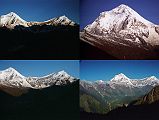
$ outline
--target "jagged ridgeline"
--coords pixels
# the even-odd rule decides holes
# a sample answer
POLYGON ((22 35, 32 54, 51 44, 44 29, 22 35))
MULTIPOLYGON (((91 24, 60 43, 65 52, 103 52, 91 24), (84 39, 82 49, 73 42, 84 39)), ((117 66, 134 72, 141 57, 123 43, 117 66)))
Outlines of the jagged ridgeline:
POLYGON ((132 102, 127 106, 120 107, 116 109, 112 110, 112 111, 105 115, 96 114, 92 114, 83 112, 82 115, 83 116, 82 120, 91 120, 95 118, 97 118, 97 120, 128 120, 156 120, 158 119, 159 103, 159 86, 155 86, 150 92, 144 96, 132 102))
POLYGON ((91 51, 90 52, 90 53, 82 53, 84 58, 89 58, 90 54, 93 49, 94 51, 94 58, 98 57, 102 59, 104 58, 119 59, 159 59, 159 25, 154 24, 145 19, 132 9, 126 5, 121 5, 109 11, 102 12, 98 18, 91 24, 87 25, 80 33, 80 38, 82 41, 82 45, 84 46, 80 46, 84 49, 83 52, 91 51), (89 45, 94 46, 94 49, 91 47, 89 45), (89 48, 84 47, 89 46, 89 48), (105 52, 105 56, 104 54, 103 52, 105 52), (100 57, 98 53, 100 53, 100 57), (95 54, 96 51, 97 54, 95 54))
MULTIPOLYGON (((120 74, 113 76, 115 77, 108 81, 99 80, 94 82, 80 80, 80 111, 82 112, 86 112, 94 114, 106 114, 111 111, 119 107, 128 106, 132 101, 136 100, 150 92, 154 87, 159 85, 159 79, 154 76, 152 76, 145 78, 138 80, 140 79, 131 79, 124 75, 125 74, 120 73, 120 74)), ((136 104, 138 103, 137 101, 136 104)))
POLYGON ((31 120, 35 119, 42 120, 46 119, 49 120, 53 119, 64 120, 62 119, 69 120, 78 120, 79 118, 79 79, 71 76, 64 71, 60 71, 56 73, 53 73, 43 77, 26 77, 22 75, 13 68, 8 68, 8 69, 1 71, 0 72, 0 104, 1 108, 0 111, 1 115, 1 119, 6 120, 14 119, 15 120, 31 120))
POLYGON ((0 16, 0 35, 3 40, 3 44, 0 49, 0 54, 1 54, 0 58, 20 58, 20 59, 24 58, 28 59, 33 58, 56 58, 60 59, 65 58, 77 58, 79 53, 79 25, 74 22, 65 16, 56 17, 46 21, 42 22, 30 22, 26 21, 21 18, 16 14, 12 12, 11 13, 4 15, 0 16))

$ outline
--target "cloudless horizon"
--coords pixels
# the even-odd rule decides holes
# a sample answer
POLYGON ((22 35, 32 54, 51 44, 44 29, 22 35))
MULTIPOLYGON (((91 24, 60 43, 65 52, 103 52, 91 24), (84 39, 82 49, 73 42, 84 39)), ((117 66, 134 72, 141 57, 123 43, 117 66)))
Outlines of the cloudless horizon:
POLYGON ((27 21, 45 21, 52 18, 61 16, 65 15, 66 16, 70 19, 77 23, 79 23, 79 1, 77 0, 12 0, 2 0, 0 3, 0 15, 4 15, 9 13, 12 12, 16 13, 18 15, 23 19, 27 21))
POLYGON ((39 77, 47 75, 55 72, 59 72, 59 71, 63 70, 69 74, 70 75, 79 78, 79 60, 0 60, 0 71, 7 69, 10 67, 11 67, 17 70, 18 72, 27 77, 29 76, 34 77, 39 77))
POLYGON ((80 79, 83 80, 93 81, 100 80, 110 80, 116 75, 120 73, 122 73, 124 74, 131 79, 140 79, 152 76, 156 76, 159 80, 159 61, 157 60, 84 60, 80 61, 80 79))
POLYGON ((87 25, 92 23, 100 14, 102 12, 111 10, 120 5, 123 4, 127 5, 137 12, 143 17, 148 20, 154 23, 159 25, 159 9, 158 4, 159 6, 159 0, 114 0, 93 0, 93 3, 92 0, 81 0, 80 5, 80 29, 82 29, 87 25))

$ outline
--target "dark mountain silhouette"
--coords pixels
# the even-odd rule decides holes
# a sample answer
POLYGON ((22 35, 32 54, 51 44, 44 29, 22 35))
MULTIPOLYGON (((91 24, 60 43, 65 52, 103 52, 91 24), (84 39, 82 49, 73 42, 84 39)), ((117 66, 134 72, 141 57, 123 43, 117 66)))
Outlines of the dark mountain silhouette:
POLYGON ((103 59, 108 59, 112 60, 117 59, 117 58, 99 49, 98 48, 91 45, 81 40, 80 41, 80 57, 83 59, 95 59, 93 58, 101 60, 101 59, 105 60, 103 59))
POLYGON ((63 86, 54 86, 47 88, 39 90, 31 89, 26 92, 27 93, 17 97, 16 97, 9 95, 2 91, 0 91, 0 102, 1 110, 0 108, 1 118, 3 120, 78 120, 79 118, 79 99, 78 95, 79 91, 79 81, 77 81, 69 85, 63 86))
POLYGON ((65 59, 65 58, 69 59, 73 59, 78 58, 79 54, 79 45, 78 41, 79 37, 79 26, 61 26, 63 25, 58 26, 44 25, 40 26, 38 25, 34 25, 30 27, 17 26, 13 29, 9 29, 5 27, 0 28, 1 43, 0 52, 1 56, 0 57, 2 59, 41 59, 65 59))

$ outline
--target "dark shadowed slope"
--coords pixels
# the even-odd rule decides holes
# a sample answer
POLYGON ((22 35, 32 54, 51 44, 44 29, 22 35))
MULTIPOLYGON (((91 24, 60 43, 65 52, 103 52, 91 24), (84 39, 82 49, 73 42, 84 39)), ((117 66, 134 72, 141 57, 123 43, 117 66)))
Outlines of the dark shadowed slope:
POLYGON ((66 59, 64 58, 70 59, 74 59, 78 58, 79 54, 79 26, 56 26, 56 27, 48 25, 36 26, 37 25, 27 28, 21 27, 23 26, 18 26, 14 29, 10 30, 6 28, 0 28, 1 43, 0 52, 1 56, 0 57, 2 59, 51 59, 66 59))
POLYGON ((0 92, 0 104, 1 108, 0 111, 1 115, 1 119, 6 120, 78 120, 79 118, 79 99, 78 95, 79 89, 79 81, 77 81, 69 85, 63 86, 54 86, 40 90, 30 89, 27 93, 22 95, 23 96, 15 97, 11 96, 1 91, 0 92))
POLYGON ((83 59, 88 59, 86 60, 91 59, 100 59, 98 60, 104 59, 102 60, 107 59, 111 59, 109 60, 118 59, 116 58, 113 56, 112 56, 109 54, 103 51, 98 48, 91 45, 81 40, 80 41, 80 57, 83 59))

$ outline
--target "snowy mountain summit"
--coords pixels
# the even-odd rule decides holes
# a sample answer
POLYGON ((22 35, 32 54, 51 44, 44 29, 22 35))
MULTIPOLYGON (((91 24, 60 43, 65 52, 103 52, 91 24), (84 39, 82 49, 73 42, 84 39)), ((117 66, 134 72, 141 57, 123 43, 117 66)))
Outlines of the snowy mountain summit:
POLYGON ((7 87, 14 88, 18 88, 23 89, 27 88, 40 89, 52 86, 53 85, 65 85, 70 84, 77 80, 77 79, 71 76, 64 71, 61 71, 57 73, 53 73, 43 77, 26 77, 22 75, 13 68, 8 68, 8 69, 1 71, 0 72, 0 88, 7 87))
POLYGON ((4 27, 4 26, 8 28, 12 29, 16 26, 20 25, 24 27, 30 27, 34 25, 40 25, 38 26, 45 25, 51 25, 55 26, 60 25, 65 25, 74 26, 77 24, 65 16, 61 16, 56 18, 53 18, 49 20, 42 22, 28 22, 19 17, 16 13, 12 12, 11 12, 5 15, 0 16, 0 27, 4 27))
POLYGON ((131 79, 127 77, 127 76, 122 73, 115 75, 112 79, 108 81, 100 80, 94 81, 96 82, 82 81, 79 83, 82 85, 86 85, 83 83, 86 83, 92 86, 97 86, 95 85, 99 86, 98 85, 100 86, 102 84, 107 86, 104 87, 106 87, 110 86, 109 87, 114 89, 120 87, 136 88, 140 88, 148 86, 152 86, 153 87, 159 85, 159 79, 154 76, 147 77, 142 79, 131 79))
POLYGON ((121 74, 115 75, 115 77, 111 79, 108 83, 112 88, 115 88, 115 86, 119 86, 132 87, 132 88, 137 87, 137 88, 139 87, 143 87, 148 85, 151 86, 155 86, 159 85, 159 79, 158 79, 154 76, 146 77, 148 78, 138 79, 131 79, 126 76, 122 73, 119 73, 121 74))
POLYGON ((81 40, 82 40, 94 46, 99 48, 115 57, 119 59, 136 59, 155 58, 156 56, 156 50, 159 44, 159 26, 152 23, 145 19, 136 12, 131 8, 126 5, 121 5, 109 11, 107 11, 100 13, 100 15, 92 24, 88 25, 81 31, 80 36, 81 40))

